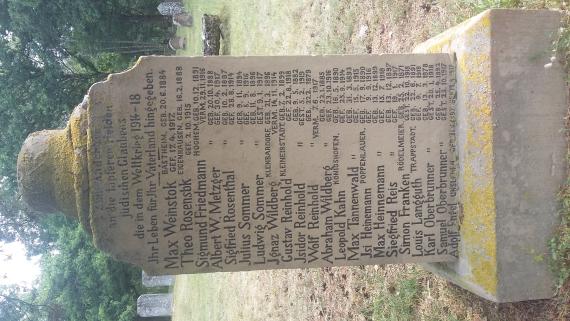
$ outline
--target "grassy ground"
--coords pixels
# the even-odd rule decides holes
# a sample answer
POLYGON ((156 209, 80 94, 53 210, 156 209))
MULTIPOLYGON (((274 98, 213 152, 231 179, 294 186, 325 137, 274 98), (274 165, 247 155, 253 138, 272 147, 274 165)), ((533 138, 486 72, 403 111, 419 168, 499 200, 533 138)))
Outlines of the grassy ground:
MULTIPOLYGON (((463 320, 476 321, 537 320, 570 320, 570 285, 567 279, 569 274, 570 231, 568 225, 570 209, 570 189, 560 194, 565 208, 563 215, 566 219, 557 238, 550 244, 554 251, 553 267, 560 281, 560 292, 555 299, 498 305, 479 298, 413 265, 370 266, 349 268, 345 267, 307 270, 286 270, 177 276, 175 288, 175 307, 173 321, 203 320, 384 320, 388 321, 411 320, 463 320)), ((219 14, 224 22, 223 54, 235 55, 260 55, 346 53, 408 53, 414 46, 453 25, 489 7, 565 7, 557 1, 485 0, 454 1, 450 0, 359 0, 186 0, 186 5, 197 20, 194 28, 180 28, 178 33, 189 38, 189 47, 179 55, 201 55, 200 17, 205 13, 219 14)), ((570 34, 567 30, 559 45, 559 54, 563 57, 567 56, 570 43, 570 34)))

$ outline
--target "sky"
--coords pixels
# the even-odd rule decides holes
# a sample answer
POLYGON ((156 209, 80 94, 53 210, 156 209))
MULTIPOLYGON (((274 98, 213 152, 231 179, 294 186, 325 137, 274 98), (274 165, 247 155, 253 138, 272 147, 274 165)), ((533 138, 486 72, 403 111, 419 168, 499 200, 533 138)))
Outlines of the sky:
POLYGON ((8 285, 17 284, 28 288, 32 286, 40 274, 40 268, 39 264, 40 256, 33 257, 30 259, 26 259, 26 251, 24 245, 18 242, 8 243, 4 243, 0 242, 0 285, 8 285))

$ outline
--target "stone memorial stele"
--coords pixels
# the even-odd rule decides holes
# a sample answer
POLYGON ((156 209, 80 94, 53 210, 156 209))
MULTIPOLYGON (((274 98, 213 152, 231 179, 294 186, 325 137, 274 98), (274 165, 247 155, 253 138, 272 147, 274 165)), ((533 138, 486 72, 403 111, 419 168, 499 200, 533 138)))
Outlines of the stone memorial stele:
POLYGON ((142 57, 133 68, 92 86, 84 102, 74 110, 67 129, 34 133, 25 142, 19 158, 19 179, 25 201, 39 210, 58 210, 78 218, 90 233, 96 246, 120 260, 141 266, 148 274, 171 274, 390 263, 452 261, 457 255, 458 244, 454 138, 455 66, 447 53, 373 56, 271 57, 142 57))
POLYGON ((565 145, 561 131, 566 104, 561 66, 546 67, 561 17, 556 12, 490 10, 417 47, 418 54, 334 56, 248 57, 141 57, 135 67, 92 86, 83 102, 74 110, 65 129, 42 131, 29 135, 18 158, 18 176, 23 199, 34 209, 46 212, 59 211, 78 219, 93 238, 94 245, 116 258, 142 267, 149 275, 417 262, 487 299, 500 302, 545 298, 552 295, 552 280, 545 263, 529 259, 542 252, 556 225, 556 191, 564 179, 565 145))

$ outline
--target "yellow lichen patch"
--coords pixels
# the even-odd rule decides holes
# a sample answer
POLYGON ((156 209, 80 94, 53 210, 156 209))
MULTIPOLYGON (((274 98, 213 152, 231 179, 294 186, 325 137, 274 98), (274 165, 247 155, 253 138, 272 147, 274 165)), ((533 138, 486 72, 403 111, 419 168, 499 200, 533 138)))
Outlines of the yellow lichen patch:
POLYGON ((464 131, 463 141, 460 141, 462 152, 461 160, 462 165, 461 180, 461 201, 463 208, 463 219, 461 225, 462 259, 466 260, 469 267, 469 273, 460 277, 465 281, 472 284, 486 292, 492 297, 496 296, 498 283, 497 272, 494 181, 493 170, 493 132, 491 91, 490 46, 491 12, 487 11, 465 22, 430 40, 417 48, 415 52, 441 53, 440 52, 456 53, 458 76, 458 92, 462 95, 458 102, 464 115, 461 126, 464 131))
POLYGON ((487 10, 477 16, 476 18, 468 20, 470 23, 464 29, 464 37, 473 37, 477 33, 490 33, 491 20, 491 16, 492 10, 487 10))
POLYGON ((86 134, 87 130, 86 111, 84 103, 76 107, 70 118, 68 125, 70 129, 74 156, 73 161, 74 189, 76 197, 76 206, 78 217, 82 225, 89 234, 91 231, 89 209, 89 186, 87 168, 87 143, 86 134))
POLYGON ((474 172, 471 166, 466 166, 463 173, 464 185, 464 189, 462 197, 464 213, 464 217, 461 229, 461 236, 465 251, 465 255, 468 259, 471 270, 471 280, 491 294, 495 295, 497 287, 496 237, 495 232, 495 207, 494 190, 492 181, 487 184, 481 184, 480 179, 474 172))
MULTIPOLYGON (((467 43, 468 48, 458 56, 458 68, 461 75, 461 85, 464 90, 464 94, 466 115, 463 169, 461 176, 463 180, 461 197, 464 213, 461 229, 461 234, 464 247, 464 255, 468 260, 471 272, 469 279, 492 295, 497 295, 497 270, 495 220, 495 206, 493 164, 493 138, 491 89, 490 80, 490 48, 469 48, 473 43, 467 43)), ((489 20, 487 14, 479 20, 480 24, 474 26, 467 35, 474 38, 473 42, 477 43, 477 38, 484 37, 489 37, 489 20)))
POLYGON ((468 53, 464 52, 459 55, 458 60, 458 68, 461 72, 464 85, 473 85, 476 87, 468 87, 470 90, 469 94, 474 94, 479 96, 488 94, 483 87, 486 86, 488 81, 487 74, 484 69, 489 66, 489 61, 490 57, 486 54, 482 53, 468 53))
POLYGON ((77 213, 76 206, 74 188, 74 180, 72 164, 73 156, 73 150, 71 142, 71 134, 68 126, 68 128, 59 131, 50 138, 47 153, 50 155, 49 160, 52 164, 47 164, 53 173, 51 181, 44 182, 44 184, 50 184, 55 194, 54 197, 59 210, 69 216, 76 217, 77 213))
MULTIPOLYGON (((82 116, 78 113, 74 113, 71 117, 66 128, 54 130, 46 130, 34 133, 29 136, 23 146, 18 159, 18 176, 21 192, 24 199, 31 207, 41 212, 61 212, 68 216, 75 218, 79 216, 82 223, 89 214, 85 202, 87 194, 85 189, 86 183, 86 164, 77 152, 76 145, 85 149, 85 130, 81 128, 82 116)), ((86 229, 90 230, 87 224, 86 229)))

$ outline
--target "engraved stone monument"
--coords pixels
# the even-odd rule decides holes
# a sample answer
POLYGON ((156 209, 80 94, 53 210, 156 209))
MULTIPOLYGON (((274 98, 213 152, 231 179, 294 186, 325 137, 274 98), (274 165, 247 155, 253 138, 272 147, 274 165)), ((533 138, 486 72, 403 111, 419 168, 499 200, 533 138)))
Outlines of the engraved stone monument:
POLYGON ((95 245, 118 259, 136 264, 152 275, 267 269, 417 262, 470 291, 497 303, 547 298, 555 293, 546 260, 536 260, 537 253, 543 255, 558 223, 556 194, 566 177, 566 144, 563 132, 567 100, 561 65, 549 62, 561 17, 555 11, 489 10, 420 45, 415 51, 422 54, 306 57, 145 57, 132 69, 94 85, 85 100, 74 110, 66 129, 36 132, 27 139, 18 158, 18 175, 23 198, 32 208, 47 212, 59 211, 77 218, 92 235, 95 245))
POLYGON ((455 66, 449 54, 410 54, 406 55, 300 57, 142 57, 134 68, 93 86, 84 102, 76 108, 66 129, 33 133, 23 146, 18 166, 23 198, 37 210, 58 210, 77 217, 92 235, 95 245, 118 259, 141 266, 149 275, 412 262, 451 262, 458 254, 458 214, 454 124, 455 66))

